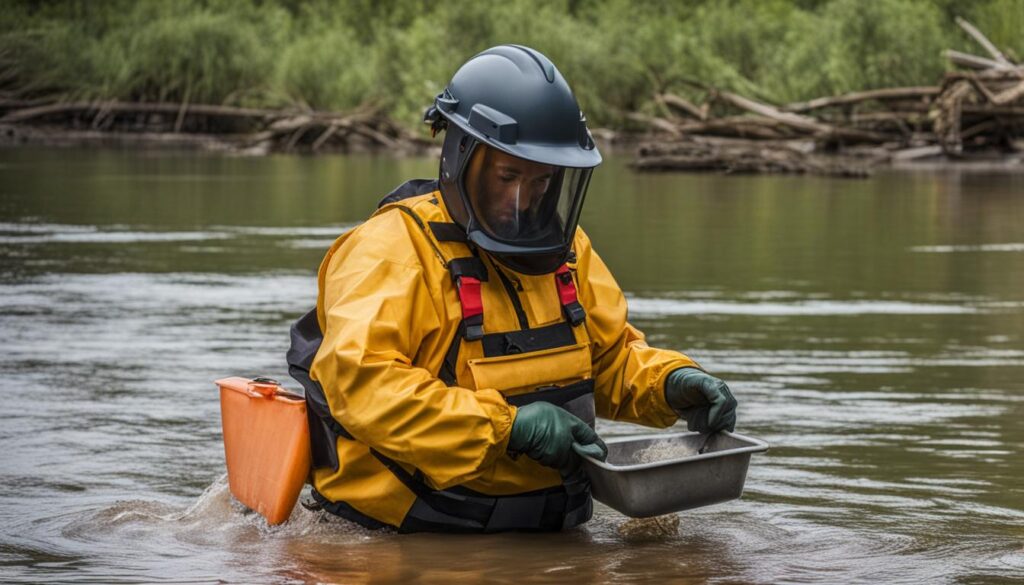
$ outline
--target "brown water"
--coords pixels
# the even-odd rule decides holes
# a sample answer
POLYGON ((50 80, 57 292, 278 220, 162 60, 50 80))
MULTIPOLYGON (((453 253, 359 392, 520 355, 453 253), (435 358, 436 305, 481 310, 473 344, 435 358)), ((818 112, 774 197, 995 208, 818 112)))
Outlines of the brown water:
MULTIPOLYGON (((1017 583, 1024 577, 1024 174, 889 171, 864 182, 815 178, 634 175, 613 158, 596 175, 582 223, 630 297, 631 318, 658 345, 682 349, 729 382, 740 402, 738 431, 770 441, 773 450, 754 457, 742 500, 684 513, 676 537, 631 543, 618 532, 625 518, 600 505, 590 524, 565 534, 464 537, 372 533, 298 509, 290 523, 273 529, 233 504, 225 488, 215 377, 237 374, 287 378, 283 362, 288 323, 314 303, 316 265, 333 237, 368 214, 379 196, 406 178, 433 174, 434 161, 357 157, 239 159, 103 152, 0 150, 0 371, 5 382, 0 414, 0 582, 450 582, 1017 583)), ((642 428, 602 421, 598 431, 607 436, 649 432, 642 428)))

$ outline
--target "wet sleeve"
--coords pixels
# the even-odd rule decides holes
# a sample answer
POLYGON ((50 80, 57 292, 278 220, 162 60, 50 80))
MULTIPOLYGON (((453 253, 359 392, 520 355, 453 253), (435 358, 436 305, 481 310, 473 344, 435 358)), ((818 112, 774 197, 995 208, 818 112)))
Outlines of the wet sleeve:
POLYGON ((322 384, 333 415, 356 439, 388 457, 421 470, 439 490, 477 477, 505 452, 515 409, 495 390, 474 390, 447 386, 426 369, 412 365, 420 351, 445 351, 448 340, 440 340, 440 283, 430 287, 410 234, 399 234, 405 221, 390 219, 386 224, 353 236, 334 253, 322 277, 321 291, 324 314, 324 341, 311 367, 315 378, 322 384))
POLYGON ((581 302, 587 312, 587 327, 591 340, 595 390, 596 413, 600 417, 662 428, 670 426, 677 421, 679 415, 666 403, 663 389, 667 374, 678 368, 697 365, 689 357, 676 351, 649 347, 646 343, 643 333, 628 323, 626 298, 607 267, 593 250, 585 234, 579 233, 576 244, 578 261, 577 270, 581 302))

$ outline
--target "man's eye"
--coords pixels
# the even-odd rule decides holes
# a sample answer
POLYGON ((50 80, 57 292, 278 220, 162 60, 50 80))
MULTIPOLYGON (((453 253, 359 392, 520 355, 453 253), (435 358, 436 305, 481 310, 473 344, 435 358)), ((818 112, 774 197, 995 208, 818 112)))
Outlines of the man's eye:
POLYGON ((502 182, 509 183, 510 183, 516 179, 516 177, 512 175, 505 175, 503 176, 499 176, 499 178, 502 182))

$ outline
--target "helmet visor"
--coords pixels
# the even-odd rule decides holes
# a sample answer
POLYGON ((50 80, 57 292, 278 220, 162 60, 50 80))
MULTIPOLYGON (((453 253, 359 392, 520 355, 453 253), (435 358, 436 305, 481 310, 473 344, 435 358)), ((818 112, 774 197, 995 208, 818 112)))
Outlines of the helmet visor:
POLYGON ((561 167, 525 160, 478 143, 471 154, 464 177, 464 187, 475 225, 493 239, 516 247, 545 249, 555 246, 566 246, 572 239, 592 169, 561 167))

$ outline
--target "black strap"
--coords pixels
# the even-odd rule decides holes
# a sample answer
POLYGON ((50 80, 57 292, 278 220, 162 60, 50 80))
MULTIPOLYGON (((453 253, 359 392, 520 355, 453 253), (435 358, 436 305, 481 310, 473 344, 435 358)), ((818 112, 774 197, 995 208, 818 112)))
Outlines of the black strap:
POLYGON ((457 386, 456 363, 459 351, 464 334, 465 324, 461 322, 446 353, 440 372, 437 376, 448 386, 457 386))
POLYGON ((577 326, 583 323, 586 318, 586 313, 582 306, 577 300, 573 302, 563 306, 564 313, 569 323, 573 326, 577 326))
POLYGON ((464 229, 456 223, 448 222, 427 222, 436 239, 440 242, 455 242, 466 243, 468 242, 466 233, 464 229))
POLYGON ((513 530, 538 531, 552 531, 579 525, 590 519, 592 508, 589 483, 579 484, 579 478, 567 478, 566 485, 509 496, 488 496, 463 488, 444 490, 435 490, 426 485, 422 478, 414 475, 376 450, 370 449, 371 453, 395 475, 401 483, 416 495, 417 499, 398 532, 442 531, 447 532, 503 532, 513 530))
POLYGON ((483 321, 483 314, 481 313, 463 319, 461 327, 464 339, 468 341, 475 341, 480 339, 484 336, 483 321))
POLYGON ((448 269, 454 283, 460 276, 470 276, 484 282, 488 281, 488 272, 486 266, 480 258, 473 256, 457 258, 448 261, 448 269))
POLYGON ((436 490, 427 485, 424 481, 405 470, 400 464, 371 448, 370 452, 376 458, 400 481, 419 498, 423 500, 433 508, 447 514, 458 516, 485 524, 489 518, 493 507, 493 498, 484 497, 480 498, 456 493, 450 490, 436 490))
POLYGON ((517 407, 541 401, 548 402, 556 406, 560 406, 574 399, 587 394, 594 394, 594 379, 586 379, 560 387, 555 386, 543 387, 528 393, 507 397, 508 403, 517 407))
POLYGON ((323 337, 318 322, 315 307, 298 319, 290 328, 290 337, 291 343, 286 355, 290 376, 301 384, 304 390, 311 446, 312 464, 313 469, 329 467, 337 471, 339 467, 339 461, 336 449, 336 440, 338 436, 353 438, 333 417, 322 386, 310 378, 310 369, 314 358, 322 342, 323 337))
POLYGON ((482 339, 483 348, 485 357, 493 357, 532 352, 576 345, 576 339, 570 324, 563 321, 554 324, 542 327, 498 333, 485 334, 482 339))
POLYGON ((400 533, 429 532, 462 533, 489 533, 515 530, 526 531, 558 531, 578 525, 588 520, 592 514, 592 503, 588 485, 585 491, 570 491, 562 486, 528 495, 499 497, 495 499, 493 508, 486 524, 443 513, 431 507, 424 501, 417 498, 398 529, 400 533))

